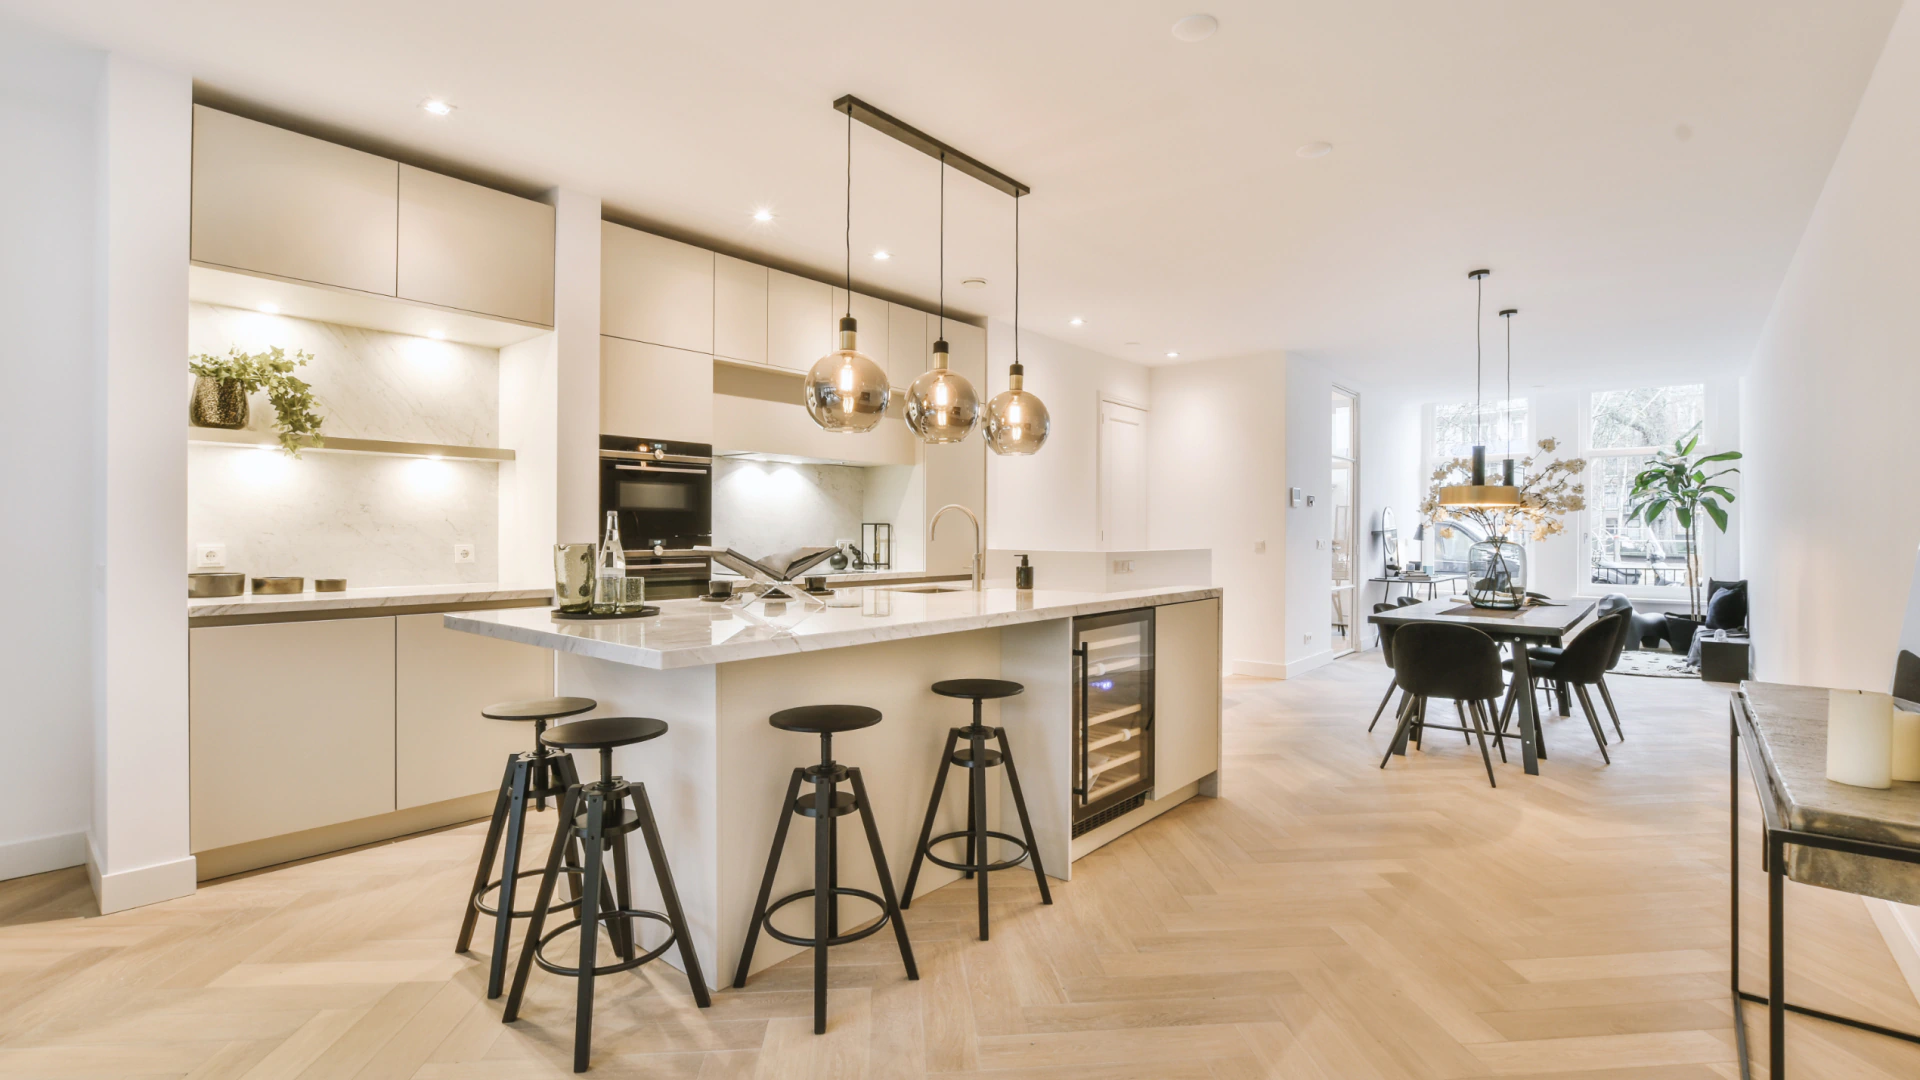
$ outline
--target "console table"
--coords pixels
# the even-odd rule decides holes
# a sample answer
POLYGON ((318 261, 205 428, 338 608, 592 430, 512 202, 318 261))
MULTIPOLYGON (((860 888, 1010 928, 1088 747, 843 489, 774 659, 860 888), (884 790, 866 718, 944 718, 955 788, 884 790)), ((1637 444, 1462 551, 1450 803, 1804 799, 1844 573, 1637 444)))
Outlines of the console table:
POLYGON ((1793 1004, 1785 1001, 1784 883, 1786 879, 1908 904, 1920 903, 1920 783, 1897 783, 1886 792, 1833 783, 1825 778, 1827 689, 1748 681, 1733 695, 1730 708, 1731 910, 1731 982, 1741 1077, 1750 1077, 1748 1040, 1742 1000, 1769 1006, 1769 1074, 1775 1080, 1785 1077, 1785 1013, 1793 1012, 1918 1044, 1918 1035, 1793 1004), (1744 753, 1763 816, 1763 868, 1768 875, 1768 994, 1763 997, 1740 989, 1739 762, 1744 753))

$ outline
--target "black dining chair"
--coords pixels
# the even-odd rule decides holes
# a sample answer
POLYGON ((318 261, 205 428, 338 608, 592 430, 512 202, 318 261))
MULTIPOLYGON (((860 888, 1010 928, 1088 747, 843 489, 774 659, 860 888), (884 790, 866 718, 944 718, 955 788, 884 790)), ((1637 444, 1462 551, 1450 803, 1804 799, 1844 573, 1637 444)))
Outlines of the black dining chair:
MULTIPOLYGON (((1569 687, 1580 703, 1604 760, 1610 764, 1605 735, 1587 687, 1601 683, 1608 668, 1624 644, 1623 634, 1630 625, 1631 614, 1630 610, 1615 612, 1593 622, 1551 659, 1529 657, 1534 673, 1541 681, 1569 687)), ((1531 692, 1531 688, 1513 686, 1501 713, 1499 731, 1504 734, 1519 693, 1531 692)))
MULTIPOLYGON (((1596 620, 1616 614, 1623 614, 1628 617, 1620 622, 1617 637, 1608 655, 1602 674, 1593 684, 1599 691, 1619 739, 1625 740, 1619 715, 1603 673, 1613 670, 1618 664, 1634 633, 1634 610, 1628 598, 1620 594, 1608 594, 1600 600, 1595 609, 1596 620)), ((1554 646, 1534 646, 1529 649, 1529 658, 1533 665, 1536 683, 1551 685, 1560 701, 1560 715, 1570 716, 1570 700, 1569 685, 1565 680, 1552 678, 1544 673, 1541 663, 1550 664, 1560 658, 1563 648, 1554 646)), ((1510 661, 1506 666, 1511 670, 1510 661)))
POLYGON ((1496 701, 1504 689, 1499 648, 1490 636, 1472 627, 1432 623, 1415 623, 1400 627, 1394 637, 1395 683, 1405 694, 1394 736, 1380 766, 1384 768, 1396 751, 1403 752, 1409 735, 1423 751, 1423 729, 1456 730, 1476 736, 1490 784, 1497 787, 1487 740, 1496 701), (1425 713, 1431 698, 1454 700, 1462 717, 1472 727, 1430 724, 1425 713))
MULTIPOLYGON (((1391 672, 1394 666, 1393 642, 1395 627, 1378 623, 1376 627, 1379 643, 1385 664, 1391 672)), ((1395 680, 1390 678, 1385 694, 1368 728, 1369 732, 1373 731, 1397 688, 1395 680)), ((1373 605, 1372 611, 1375 615, 1395 609, 1399 605, 1393 602, 1378 602, 1373 605)))

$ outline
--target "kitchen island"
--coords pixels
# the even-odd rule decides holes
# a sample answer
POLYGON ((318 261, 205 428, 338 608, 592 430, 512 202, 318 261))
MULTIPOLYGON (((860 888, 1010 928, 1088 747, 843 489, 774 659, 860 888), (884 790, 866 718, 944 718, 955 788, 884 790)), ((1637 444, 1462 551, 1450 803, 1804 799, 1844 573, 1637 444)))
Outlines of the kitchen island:
MULTIPOLYGON (((556 621, 548 610, 524 609, 447 613, 447 628, 555 650, 557 693, 595 698, 599 715, 652 716, 672 725, 667 737, 615 752, 615 771, 647 785, 694 941, 709 979, 727 979, 736 964, 792 768, 818 763, 819 740, 772 730, 766 720, 776 710, 806 704, 845 703, 874 707, 886 717, 879 725, 836 738, 835 759, 862 768, 888 863, 899 884, 906 876, 948 730, 971 721, 971 704, 931 694, 932 682, 981 676, 1019 681, 1026 693, 986 705, 984 723, 1007 728, 1047 874, 1068 880, 1074 859, 1196 794, 1214 794, 1219 757, 1221 589, 1177 587, 1115 592, 1021 591, 925 585, 839 591, 829 607, 747 615, 728 606, 695 600, 665 601, 659 616, 629 621, 556 621), (1152 609, 1151 791, 1076 826, 1077 790, 1087 782, 1076 742, 1081 671, 1074 652, 1076 618, 1152 609)), ((775 896, 809 887, 812 876, 811 830, 793 828, 782 858, 775 896)), ((858 839, 842 839, 841 884, 872 890, 878 884, 858 839)), ((960 829, 966 810, 962 785, 949 784, 935 832, 960 829)), ((753 953, 756 971, 800 951, 764 936, 753 953)), ((1004 778, 996 769, 989 818, 1013 821, 1004 778)), ((923 896, 959 876, 928 862, 916 892, 923 896)), ((811 933, 810 913, 796 904, 778 916, 788 933, 811 933)), ((858 925, 873 914, 857 901, 844 906, 844 917, 858 925)), ((644 907, 659 905, 645 874, 636 876, 644 907)), ((1017 889, 1018 877, 1000 874, 994 885, 1017 889)), ((598 767, 582 760, 583 776, 598 767)))

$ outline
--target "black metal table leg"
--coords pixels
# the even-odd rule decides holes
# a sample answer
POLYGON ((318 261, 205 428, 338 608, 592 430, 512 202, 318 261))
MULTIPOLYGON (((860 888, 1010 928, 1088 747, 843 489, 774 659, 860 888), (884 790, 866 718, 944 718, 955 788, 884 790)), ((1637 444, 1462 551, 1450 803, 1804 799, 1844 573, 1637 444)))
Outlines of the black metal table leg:
POLYGON ((1522 761, 1524 771, 1531 776, 1539 773, 1539 719, 1536 715, 1532 671, 1526 643, 1516 639, 1512 644, 1514 685, 1525 689, 1516 699, 1522 742, 1522 761))

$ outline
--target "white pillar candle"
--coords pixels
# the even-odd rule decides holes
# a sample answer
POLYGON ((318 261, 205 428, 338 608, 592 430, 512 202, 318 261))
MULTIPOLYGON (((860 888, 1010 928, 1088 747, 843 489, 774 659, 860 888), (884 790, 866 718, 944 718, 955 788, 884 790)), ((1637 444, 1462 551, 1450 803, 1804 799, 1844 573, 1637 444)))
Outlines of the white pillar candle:
POLYGON ((1891 779, 1899 781, 1920 781, 1920 712, 1897 709, 1893 712, 1892 731, 1891 779))
POLYGON ((1830 689, 1826 777, 1832 781, 1865 788, 1886 789, 1892 786, 1893 708, 1890 694, 1830 689))

